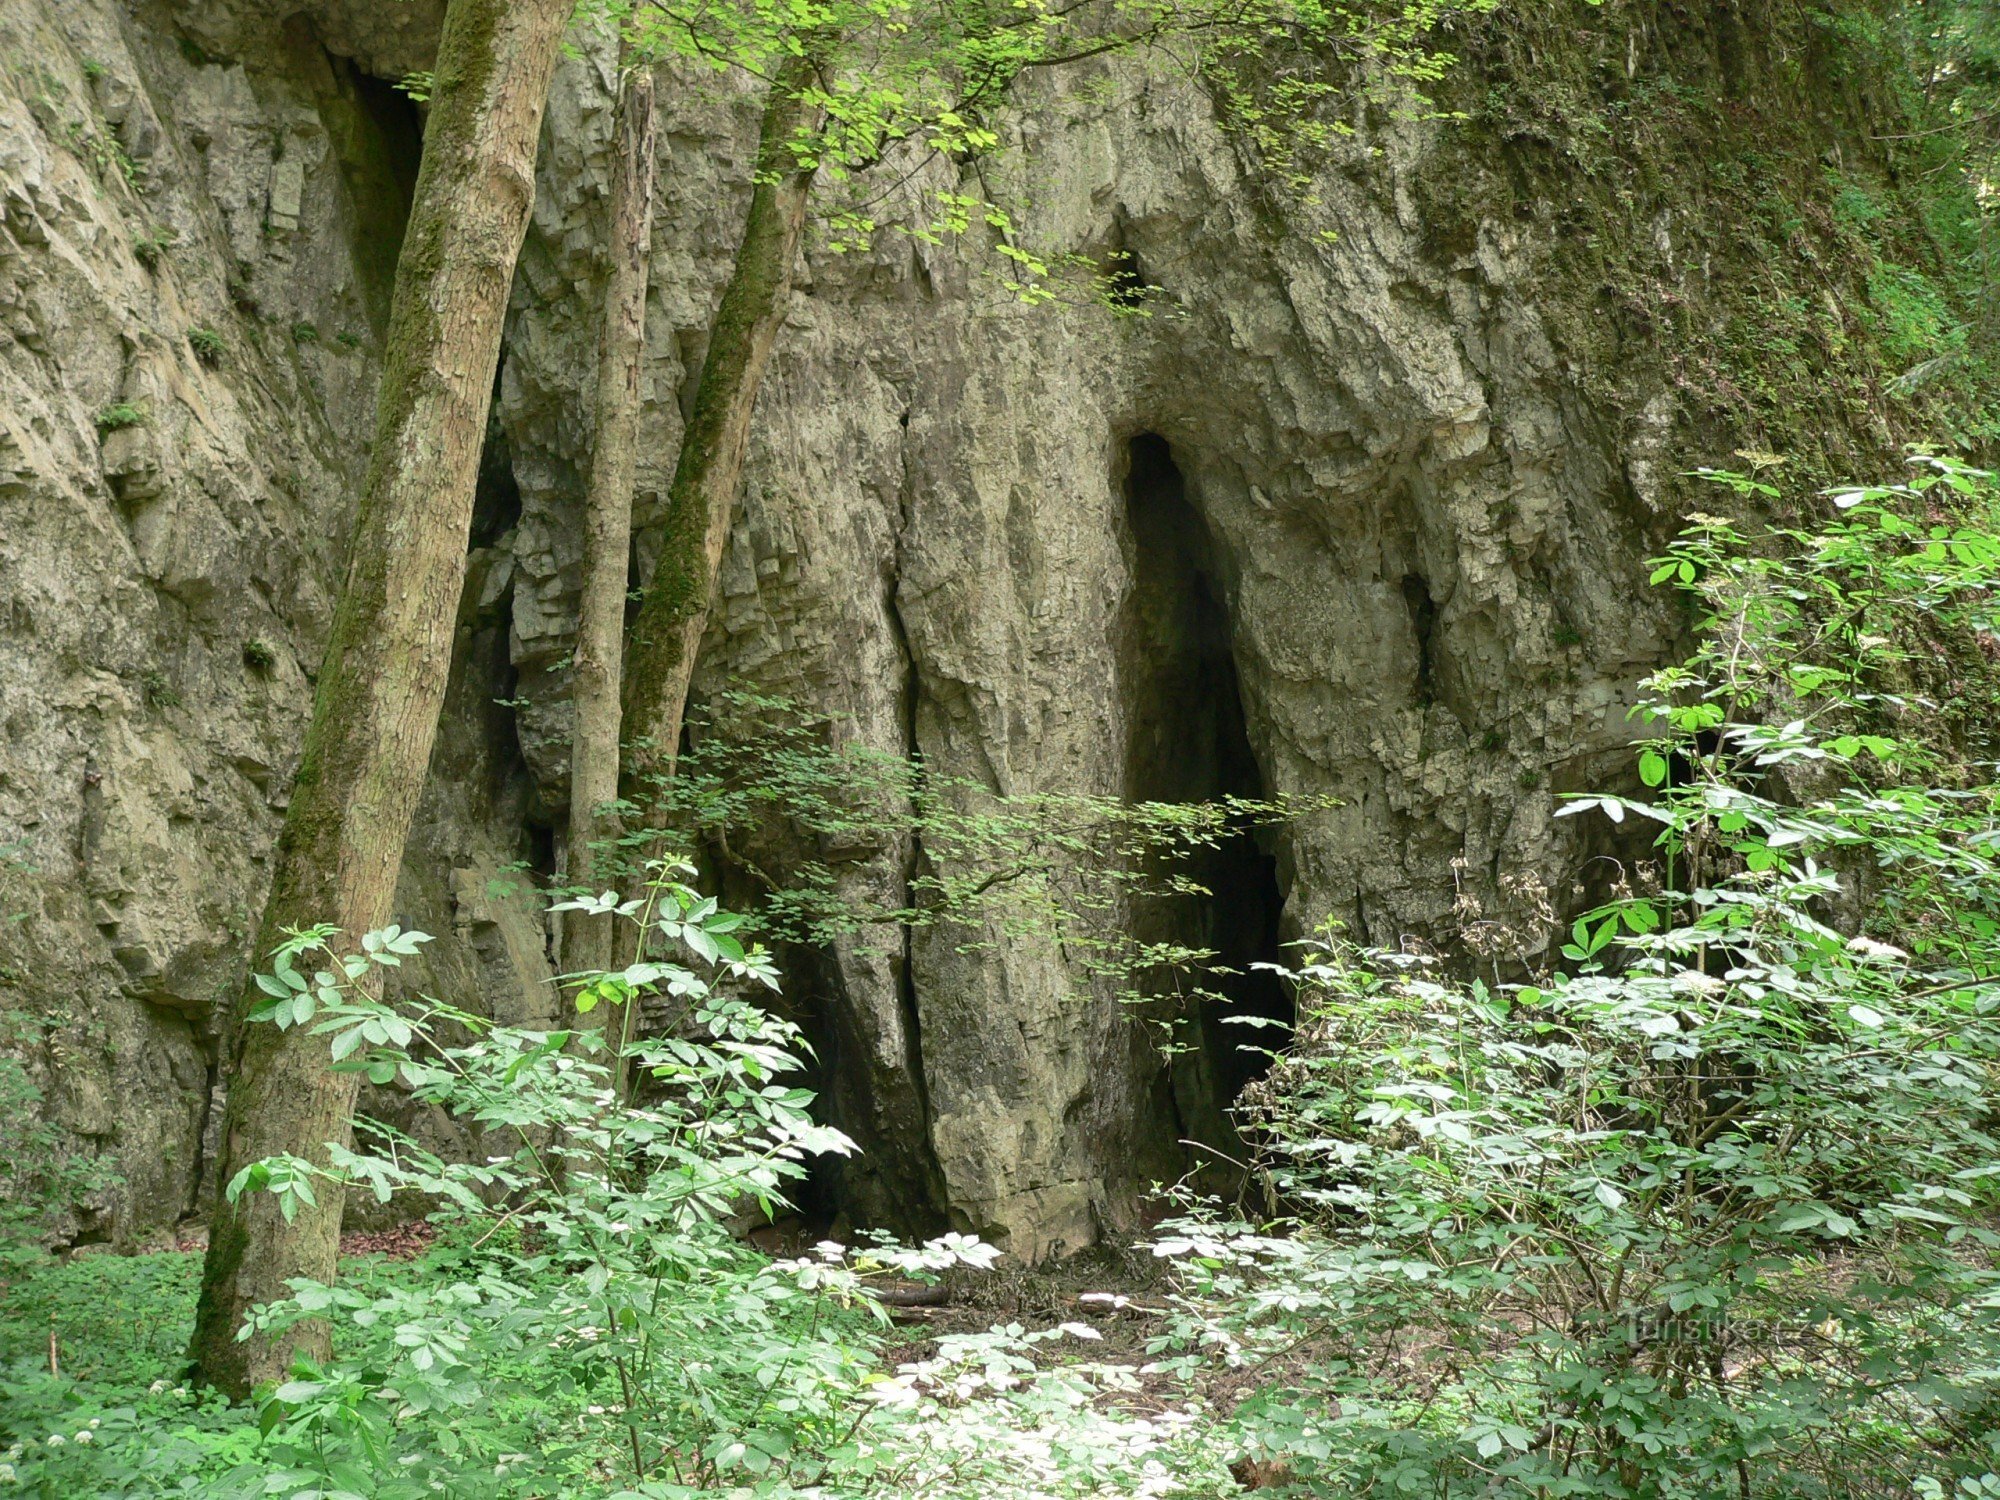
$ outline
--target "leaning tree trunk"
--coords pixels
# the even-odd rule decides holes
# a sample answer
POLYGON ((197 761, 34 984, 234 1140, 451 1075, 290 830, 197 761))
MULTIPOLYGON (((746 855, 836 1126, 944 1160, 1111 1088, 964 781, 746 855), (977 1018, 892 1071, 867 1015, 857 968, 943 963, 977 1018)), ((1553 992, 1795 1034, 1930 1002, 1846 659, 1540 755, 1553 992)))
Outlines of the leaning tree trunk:
MULTIPOLYGON (((597 852, 619 832, 617 819, 604 810, 618 795, 622 714, 620 698, 628 575, 654 192, 655 148, 654 81, 644 67, 626 76, 619 94, 610 213, 610 269, 596 381, 596 428, 585 514, 585 558, 573 679, 574 724, 571 754, 568 863, 571 881, 582 884, 611 880, 597 852)), ((611 967, 615 933, 610 916, 569 913, 563 931, 562 966, 571 973, 611 967)), ((606 1015, 606 1031, 616 1037, 620 1018, 606 1015)))
MULTIPOLYGON (((307 738, 285 821, 256 953, 267 954, 288 927, 330 921, 352 941, 387 922, 410 823, 425 779, 446 684, 479 459, 512 277, 534 195, 536 148, 553 70, 574 0, 450 0, 439 47, 432 103, 411 218, 399 259, 390 333, 378 396, 375 443, 307 738)), ((237 1397, 289 1371, 295 1355, 326 1356, 327 1329, 314 1322, 279 1336, 236 1337, 248 1309, 287 1295, 287 1278, 333 1279, 344 1195, 326 1187, 288 1223, 268 1193, 216 1201, 192 1352, 202 1378, 237 1397)), ((238 1004, 232 1036, 233 1072, 224 1119, 219 1182, 254 1161, 285 1153, 323 1161, 324 1143, 347 1139, 356 1092, 356 1075, 332 1073, 325 1038, 243 1022, 255 989, 238 1004)))
POLYGON ((735 263, 716 317, 669 494, 665 538, 629 640, 624 697, 625 730, 632 752, 627 773, 636 796, 646 797, 648 778, 673 771, 689 686, 742 479, 756 397, 788 302, 815 169, 799 165, 792 142, 812 120, 813 108, 800 98, 812 65, 801 58, 782 68, 766 105, 760 135, 756 183, 735 263))

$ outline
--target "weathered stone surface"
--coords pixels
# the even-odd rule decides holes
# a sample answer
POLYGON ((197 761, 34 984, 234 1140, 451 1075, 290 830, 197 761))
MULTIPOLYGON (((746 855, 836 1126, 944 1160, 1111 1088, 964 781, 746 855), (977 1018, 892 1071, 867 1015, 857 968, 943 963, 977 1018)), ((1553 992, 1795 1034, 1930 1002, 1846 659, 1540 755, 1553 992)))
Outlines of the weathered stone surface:
MULTIPOLYGON (((1196 520, 1183 543, 1215 597, 1246 746, 1262 789, 1340 797, 1273 845, 1288 931, 1334 916, 1371 941, 1448 936, 1458 885, 1493 904, 1502 873, 1564 880, 1576 862, 1551 798, 1616 766, 1633 679, 1659 656, 1672 624, 1635 594, 1636 563, 1662 528, 1688 425, 1667 360, 1641 341, 1596 364, 1559 330, 1599 317, 1596 287, 1548 274, 1573 210, 1502 184, 1509 160, 1445 162, 1456 125, 1369 124, 1323 172, 1317 207, 1279 210, 1187 85, 1127 70, 1048 78, 1020 133, 1032 164, 999 171, 1025 243, 1052 254, 1125 252, 1159 296, 1149 319, 1084 304, 1022 307, 983 241, 931 246, 886 231, 865 254, 811 246, 761 404, 743 515, 729 543, 701 678, 706 692, 740 677, 833 716, 852 736, 1000 793, 1059 790, 1156 795, 1174 724, 1222 712, 1155 666, 1200 656, 1145 600, 1133 439, 1164 439, 1196 520)), ((221 1013, 240 987, 371 431, 371 394, 416 117, 382 81, 426 66, 442 3, 254 6, 242 0, 15 0, 0 12, 0 670, 0 916, 0 1001, 54 1018, 32 1058, 56 1116, 82 1147, 116 1154, 126 1177, 73 1232, 130 1241, 198 1207, 221 1013), (146 421, 99 437, 97 414, 121 401, 146 421), (187 342, 196 327, 224 340, 211 366, 187 342)), ((514 864, 555 869, 567 773, 568 691, 610 127, 606 57, 591 47, 565 65, 549 114, 542 191, 518 280, 445 726, 398 913, 441 937, 415 982, 525 1020, 550 1013, 547 943, 514 864)), ((1179 1162, 1189 1107, 1129 1016, 1051 941, 927 931, 889 954, 858 942, 795 957, 795 989, 824 1043, 830 1110, 869 1150, 835 1185, 858 1217, 969 1223, 1028 1255, 1085 1244, 1179 1162)), ((746 193, 755 102, 712 80, 666 88, 639 504, 643 564, 746 193)), ((1633 246, 1684 307, 1713 295, 1696 198, 1587 226, 1633 246)), ((906 846, 849 851, 855 893, 895 899, 925 855, 906 846)), ((979 189, 932 163, 915 188, 979 189)), ((1699 53, 1707 34, 1676 19, 1666 29, 1699 53)))
MULTIPOLYGON (((330 610, 372 424, 375 354, 356 227, 363 222, 327 120, 344 130, 337 63, 237 6, 192 50, 178 47, 163 6, 132 15, 110 0, 0 8, 0 760, 0 1006, 44 1017, 49 1028, 28 1054, 54 1115, 84 1150, 111 1155, 120 1176, 69 1230, 80 1238, 130 1241, 199 1209, 221 1020, 240 987, 330 610), (99 435, 97 415, 117 402, 137 407, 144 422, 99 435), (224 351, 210 366, 189 343, 196 328, 216 331, 224 351)), ((469 609, 454 719, 403 890, 405 922, 453 935, 450 870, 504 871, 525 851, 509 740, 493 709, 497 599, 469 609)), ((462 941, 443 943, 422 981, 526 1014, 549 1000, 539 921, 520 903, 491 902, 462 941)))
MULTIPOLYGON (((1119 243, 1164 290, 1152 319, 1121 318, 1101 307, 1024 308, 1002 288, 983 245, 928 248, 892 234, 861 256, 812 251, 762 400, 747 498, 724 565, 702 679, 711 689, 739 676, 840 718, 858 738, 1000 791, 1123 791, 1142 640, 1131 639, 1132 542, 1122 490, 1131 438, 1164 436, 1211 536, 1251 743, 1266 791, 1333 792, 1346 804, 1294 831, 1278 848, 1292 932, 1335 914, 1376 941, 1446 929, 1457 858, 1489 889, 1501 870, 1556 877, 1568 861, 1549 820, 1551 783, 1573 784, 1627 739, 1627 694, 1664 632, 1631 588, 1649 517, 1627 482, 1617 416, 1580 402, 1535 306, 1536 229, 1489 225, 1464 253, 1439 259, 1412 204, 1434 131, 1410 131, 1361 146, 1329 176, 1323 207, 1275 233, 1257 223, 1237 149, 1185 87, 1112 74, 1113 118, 1048 95, 1034 112, 1035 202, 1020 231, 1037 248, 1098 254, 1119 243)), ((842 1045, 833 1101, 871 1156, 847 1181, 850 1199, 882 1216, 941 1208, 1029 1253, 1087 1243, 1172 1165, 1180 1124, 1136 1023, 1046 944, 1015 939, 968 959, 959 934, 923 934, 903 958, 833 954, 816 987, 842 1045)), ((566 683, 588 416, 563 393, 587 388, 607 115, 601 68, 580 62, 560 81, 543 198, 524 263, 501 406, 523 492, 514 619, 525 753, 547 804, 563 795, 566 683)), ((686 390, 741 205, 747 117, 685 100, 667 105, 641 512, 665 490, 686 390)), ((909 851, 890 850, 853 878, 894 885, 909 851)), ((1670 396, 1647 390, 1656 426, 1670 422, 1670 396)))

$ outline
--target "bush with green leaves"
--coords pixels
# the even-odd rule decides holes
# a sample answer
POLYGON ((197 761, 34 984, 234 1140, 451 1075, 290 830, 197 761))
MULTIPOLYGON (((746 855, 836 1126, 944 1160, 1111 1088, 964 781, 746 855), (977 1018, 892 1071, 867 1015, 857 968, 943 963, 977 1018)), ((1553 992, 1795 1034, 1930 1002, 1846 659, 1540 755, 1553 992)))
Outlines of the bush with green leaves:
POLYGON ((14 1278, 43 1258, 45 1242, 63 1218, 93 1193, 115 1181, 115 1163, 79 1152, 45 1113, 43 1092, 20 1054, 42 1044, 50 1025, 44 1017, 0 1010, 0 1292, 4 1292, 14 1278))
MULTIPOLYGON (((116 1181, 116 1161, 95 1152, 81 1152, 50 1117, 32 1058, 47 1047, 56 1023, 49 1016, 20 1009, 0 1008, 0 1294, 10 1294, 13 1283, 43 1258, 44 1247, 68 1216, 93 1194, 116 1181)), ((0 841, 0 902, 11 900, 13 879, 31 880, 37 873, 24 842, 0 841)), ((11 928, 25 919, 25 912, 0 909, 0 925, 11 928)), ((0 966, 0 985, 10 978, 0 966)))
POLYGON ((767 954, 738 940, 741 921, 689 887, 690 865, 657 860, 640 898, 607 893, 557 903, 556 910, 630 921, 642 937, 640 957, 622 970, 571 977, 578 1013, 608 1019, 603 1030, 510 1028, 431 999, 393 1004, 374 997, 375 981, 427 939, 391 928, 344 952, 328 929, 300 932, 277 953, 255 1021, 324 1035, 334 1064, 454 1117, 489 1148, 479 1160, 450 1161, 380 1123, 358 1121, 355 1145, 329 1144, 324 1159, 276 1158, 243 1169, 226 1191, 274 1193, 286 1214, 330 1190, 433 1203, 459 1248, 414 1281, 354 1286, 293 1282, 293 1297, 252 1314, 259 1328, 332 1319, 337 1357, 327 1368, 302 1365, 266 1399, 265 1485, 275 1494, 686 1496, 723 1490, 759 1495, 879 1493, 885 1475, 901 1475, 935 1495, 1096 1493, 1107 1477, 1136 1486, 1161 1451, 1185 1441, 1187 1422, 1130 1428, 1095 1407, 1097 1391, 1131 1383, 1130 1371, 1080 1364, 1045 1371, 1040 1345, 1089 1330, 1005 1330, 949 1345, 928 1362, 888 1371, 878 1359, 879 1281, 992 1264, 996 1251, 957 1233, 908 1249, 876 1235, 775 1261, 736 1241, 727 1222, 744 1209, 774 1214, 813 1154, 852 1146, 809 1116, 810 1095, 786 1081, 801 1063, 800 1034, 748 998, 777 984, 767 954), (1036 1453, 1048 1484, 1018 1485, 1024 1453, 1036 1453), (671 1011, 642 1030, 635 1020, 647 1000, 671 1011))
POLYGON ((47 1500, 156 1500, 162 1496, 249 1497, 263 1493, 256 1457, 263 1440, 252 1416, 183 1382, 186 1332, 194 1304, 199 1258, 171 1252, 128 1257, 107 1254, 18 1266, 0 1298, 0 1495, 25 1495, 47 1500))
MULTIPOLYGON (((1167 1358, 1265 1362, 1261 1388, 1235 1418, 1241 1441, 1307 1493, 1670 1497, 1982 1495, 2000 1485, 2000 1143, 1993 1124, 2000 1097, 2000 790, 1932 732, 1949 721, 1915 691, 1944 643, 1991 644, 2000 561, 1992 475, 1929 459, 1913 484, 1837 491, 1826 524, 1753 537, 1721 518, 1701 517, 1654 569, 1696 605, 1700 643, 1690 660, 1651 679, 1636 794, 1579 795, 1563 811, 1654 834, 1612 902, 1573 924, 1562 970, 1511 983, 1466 978, 1409 955, 1362 952, 1327 932, 1290 976, 1301 1002, 1297 1043, 1247 1099, 1273 1221, 1255 1225, 1192 1215, 1155 1247, 1179 1266, 1182 1289, 1167 1358)), ((1748 496, 1758 481, 1717 476, 1748 496)))
POLYGON ((109 405, 100 410, 96 418, 96 425, 100 434, 108 434, 146 424, 149 419, 145 408, 133 402, 121 401, 109 405))

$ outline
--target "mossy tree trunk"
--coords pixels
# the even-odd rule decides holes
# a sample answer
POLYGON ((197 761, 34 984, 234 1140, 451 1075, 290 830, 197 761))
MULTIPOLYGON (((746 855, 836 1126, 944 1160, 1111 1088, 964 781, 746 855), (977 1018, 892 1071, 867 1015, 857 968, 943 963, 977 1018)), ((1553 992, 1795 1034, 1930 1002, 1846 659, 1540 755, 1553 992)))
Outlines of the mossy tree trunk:
POLYGON ((781 68, 764 111, 755 185, 737 256, 713 326, 669 495, 665 538, 628 641, 625 686, 625 732, 632 749, 627 771, 635 796, 643 797, 649 776, 672 773, 689 687, 743 475, 756 399, 790 296, 798 250, 816 167, 801 165, 793 143, 812 123, 813 107, 799 97, 811 75, 812 63, 801 57, 781 68))
MULTIPOLYGON (((607 287, 596 381, 595 436, 585 514, 585 558, 574 665, 568 861, 570 879, 579 884, 602 884, 614 878, 601 865, 597 850, 619 832, 617 819, 603 811, 618 795, 622 714, 621 687, 633 496, 635 481, 655 177, 654 79, 648 68, 634 68, 622 78, 615 131, 615 162, 609 210, 610 279, 607 287)), ((570 913, 563 931, 562 966, 571 972, 609 968, 612 962, 615 932, 611 916, 570 913)), ((615 1016, 604 1017, 608 1031, 616 1032, 615 1016)))
MULTIPOLYGON (((399 259, 373 448, 349 559, 255 951, 260 961, 293 925, 336 923, 350 942, 388 922, 407 835, 424 782, 444 696, 479 461, 513 273, 533 201, 537 147, 547 95, 573 0, 451 0, 444 24, 414 206, 399 259)), ((318 1323, 241 1341, 236 1336, 248 1309, 286 1295, 288 1277, 334 1278, 343 1194, 326 1186, 288 1223, 269 1193, 216 1202, 192 1352, 201 1378, 236 1397, 288 1372, 296 1354, 325 1357, 328 1331, 318 1323)), ((235 1014, 219 1176, 225 1186, 241 1167, 281 1153, 322 1160, 325 1143, 349 1136, 357 1076, 331 1072, 326 1038, 243 1022, 257 994, 250 989, 235 1014)))

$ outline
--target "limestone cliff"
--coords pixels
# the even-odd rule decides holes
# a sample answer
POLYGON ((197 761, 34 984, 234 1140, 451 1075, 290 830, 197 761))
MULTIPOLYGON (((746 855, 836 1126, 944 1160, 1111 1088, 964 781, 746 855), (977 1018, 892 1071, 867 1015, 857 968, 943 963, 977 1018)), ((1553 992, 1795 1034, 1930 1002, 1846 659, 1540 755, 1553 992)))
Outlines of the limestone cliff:
MULTIPOLYGON (((864 254, 812 244, 761 405, 750 481, 703 659, 706 688, 742 678, 835 717, 857 739, 1005 793, 1051 788, 1156 797, 1307 791, 1341 798, 1232 871, 1224 899, 1271 938, 1335 915, 1366 939, 1449 938, 1461 890, 1499 910, 1508 873, 1568 889, 1581 852, 1551 818, 1555 793, 1620 775, 1632 686, 1679 627, 1639 586, 1641 561, 1689 502, 1675 470, 1790 438, 1809 390, 1813 459, 1874 453, 1927 418, 1881 393, 1858 242, 1824 213, 1746 243, 1745 202, 1818 203, 1842 173, 1895 197, 1809 17, 1633 2, 1497 16, 1469 34, 1451 97, 1468 117, 1417 124, 1362 112, 1305 207, 1273 197, 1198 89, 1134 66, 1047 81, 994 180, 1035 248, 1121 261, 1154 290, 1146 319, 1095 304, 1022 307, 977 240, 932 247, 887 232, 864 254), (1746 397, 1728 365, 1733 325, 1797 281, 1816 299, 1787 383, 1746 397)), ((439 6, 8 0, 0 14, 0 841, 7 841, 0 995, 56 1021, 34 1053, 63 1126, 124 1170, 78 1237, 132 1240, 199 1208, 218 1015, 241 978, 363 457, 377 338, 421 121, 385 80, 422 65, 439 6)), ((419 981, 524 1017, 553 1008, 546 943, 523 873, 555 869, 566 778, 567 694, 610 122, 605 61, 586 46, 560 75, 503 364, 448 717, 400 896, 404 921, 445 936, 419 981)), ((900 953, 795 954, 795 998, 823 1042, 829 1110, 869 1151, 832 1188, 857 1215, 914 1224, 954 1219, 1032 1253, 1086 1243, 1177 1161, 1188 1108, 1129 1016, 1049 942, 1005 937, 974 957, 949 937, 920 934, 900 953)), ((686 79, 665 91, 639 519, 657 518, 688 390, 740 217, 754 120, 743 96, 686 79)), ((846 878, 893 896, 923 851, 866 850, 846 878)))

